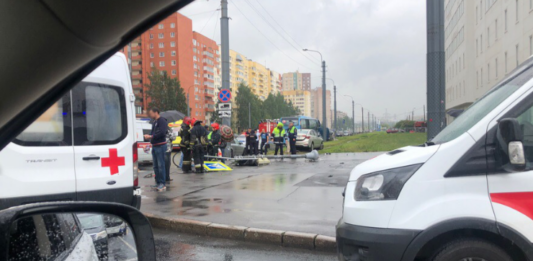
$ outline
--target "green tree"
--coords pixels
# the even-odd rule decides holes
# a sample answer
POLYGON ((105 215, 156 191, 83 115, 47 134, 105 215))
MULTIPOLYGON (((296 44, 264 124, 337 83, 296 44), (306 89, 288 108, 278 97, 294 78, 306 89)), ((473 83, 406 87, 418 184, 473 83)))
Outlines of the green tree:
POLYGON ((146 96, 150 99, 149 106, 150 108, 157 107, 162 111, 175 110, 185 113, 187 112, 187 106, 186 97, 179 81, 175 78, 170 78, 166 70, 161 71, 154 67, 152 67, 148 78, 150 83, 144 85, 147 87, 146 96))
POLYGON ((240 83, 237 91, 238 94, 235 101, 237 108, 237 124, 239 129, 247 129, 250 125, 252 129, 253 128, 257 128, 260 120, 264 118, 263 107, 263 103, 257 96, 252 93, 250 88, 246 84, 240 83), (249 111, 249 105, 251 110, 249 111))
POLYGON ((414 123, 416 122, 407 120, 403 120, 401 121, 400 121, 395 124, 395 128, 401 128, 399 129, 406 128, 414 128, 414 123))

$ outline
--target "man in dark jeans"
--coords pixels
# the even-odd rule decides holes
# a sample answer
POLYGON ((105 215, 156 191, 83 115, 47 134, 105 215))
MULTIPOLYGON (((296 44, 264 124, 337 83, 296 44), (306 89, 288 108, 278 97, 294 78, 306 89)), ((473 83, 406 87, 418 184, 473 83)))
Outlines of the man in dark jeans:
POLYGON ((151 133, 149 136, 148 134, 144 135, 145 138, 150 140, 152 146, 153 166, 157 184, 153 187, 160 191, 167 190, 165 185, 166 181, 165 154, 167 149, 166 142, 166 136, 167 132, 168 124, 166 119, 160 116, 160 112, 158 108, 151 108, 148 113, 153 120, 151 133))
POLYGON ((256 134, 257 133, 250 128, 249 128, 245 135, 246 137, 246 147, 247 155, 257 155, 256 146, 257 139, 256 134))

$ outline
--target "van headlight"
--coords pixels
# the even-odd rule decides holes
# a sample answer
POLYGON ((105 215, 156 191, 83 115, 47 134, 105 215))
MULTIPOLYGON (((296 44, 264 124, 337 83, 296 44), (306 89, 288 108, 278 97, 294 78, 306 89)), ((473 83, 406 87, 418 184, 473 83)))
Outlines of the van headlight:
POLYGON ((423 164, 417 164, 408 166, 397 168, 382 171, 364 175, 358 179, 355 190, 355 200, 358 201, 391 200, 396 200, 398 197, 404 185, 407 181, 418 169, 423 164))

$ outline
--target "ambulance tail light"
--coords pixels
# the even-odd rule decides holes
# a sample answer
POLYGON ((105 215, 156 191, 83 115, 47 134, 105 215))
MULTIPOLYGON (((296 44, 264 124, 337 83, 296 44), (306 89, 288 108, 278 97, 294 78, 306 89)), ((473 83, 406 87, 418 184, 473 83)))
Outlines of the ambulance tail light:
POLYGON ((133 145, 133 149, 132 153, 133 157, 133 186, 136 187, 138 186, 138 144, 136 141, 133 145))

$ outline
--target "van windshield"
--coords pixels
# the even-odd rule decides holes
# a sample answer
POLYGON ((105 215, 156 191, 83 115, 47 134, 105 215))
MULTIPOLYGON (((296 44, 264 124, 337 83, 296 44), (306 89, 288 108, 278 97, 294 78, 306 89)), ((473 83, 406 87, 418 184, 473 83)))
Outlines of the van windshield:
POLYGON ((466 132, 477 123, 502 102, 506 99, 519 88, 533 77, 533 67, 530 67, 510 80, 505 80, 498 86, 489 91, 487 94, 475 102, 450 124, 431 140, 435 144, 445 143, 454 139, 466 132))

